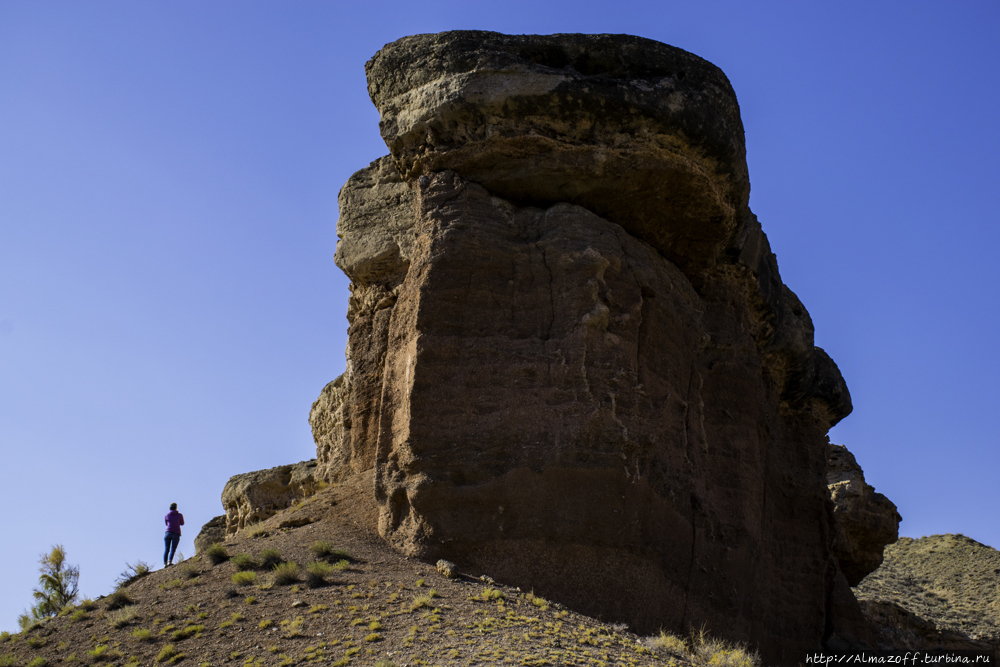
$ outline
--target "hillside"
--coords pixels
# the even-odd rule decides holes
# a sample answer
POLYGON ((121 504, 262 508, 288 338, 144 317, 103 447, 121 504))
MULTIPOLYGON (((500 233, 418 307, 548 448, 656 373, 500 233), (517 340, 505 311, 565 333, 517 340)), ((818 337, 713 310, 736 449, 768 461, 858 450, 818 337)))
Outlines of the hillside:
POLYGON ((861 603, 876 601, 895 603, 922 618, 933 622, 939 630, 950 630, 993 643, 1000 643, 1000 552, 963 535, 946 534, 914 539, 903 537, 885 549, 885 559, 880 568, 866 577, 854 591, 861 603))
MULTIPOLYGON (((279 550, 283 558, 304 566, 299 583, 275 585, 270 574, 258 568, 255 582, 239 586, 232 581, 238 567, 230 560, 213 566, 204 554, 143 577, 123 588, 135 604, 120 610, 108 610, 111 596, 77 607, 26 632, 0 636, 0 665, 106 664, 273 665, 315 664, 396 666, 413 665, 606 665, 637 666, 698 664, 695 655, 683 660, 620 626, 607 625, 522 591, 463 574, 449 580, 430 564, 401 557, 363 527, 373 525, 374 503, 365 505, 358 487, 372 482, 369 472, 327 489, 224 542, 230 556, 243 553, 258 559, 265 549, 279 550), (308 548, 318 541, 327 541, 350 553, 350 563, 318 588, 307 587, 304 568, 315 559, 308 548)), ((702 647, 731 664, 748 665, 742 652, 726 652, 718 645, 702 647)))

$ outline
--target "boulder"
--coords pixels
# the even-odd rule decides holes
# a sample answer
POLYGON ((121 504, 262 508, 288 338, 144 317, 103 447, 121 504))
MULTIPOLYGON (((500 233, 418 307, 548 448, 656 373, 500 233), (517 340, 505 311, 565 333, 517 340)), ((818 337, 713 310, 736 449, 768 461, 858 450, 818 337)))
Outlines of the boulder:
POLYGON ((827 482, 834 508, 834 552, 838 559, 840 567, 851 587, 857 586, 865 576, 874 571, 882 564, 885 546, 898 540, 898 525, 902 519, 893 503, 866 483, 863 472, 852 453, 843 445, 829 444, 827 482))
POLYGON ((368 63, 369 91, 382 116, 381 131, 392 153, 353 175, 341 191, 336 262, 351 279, 346 374, 325 388, 310 413, 324 480, 374 468, 379 533, 400 552, 432 562, 444 559, 640 632, 706 630, 721 637, 753 643, 770 663, 795 664, 826 640, 864 644, 864 620, 831 546, 834 527, 827 487, 827 429, 851 412, 850 393, 833 360, 814 344, 812 319, 795 294, 783 284, 765 234, 747 205, 748 185, 738 105, 726 78, 715 66, 678 49, 635 37, 603 35, 510 36, 463 31, 407 38, 386 46, 368 63))
POLYGON ((318 491, 317 464, 315 459, 298 463, 232 476, 222 491, 222 503, 225 510, 225 534, 229 535, 247 526, 262 521, 318 491))
POLYGON ((223 514, 212 519, 203 526, 193 542, 196 550, 196 554, 202 553, 213 544, 222 542, 226 536, 226 515, 223 514))

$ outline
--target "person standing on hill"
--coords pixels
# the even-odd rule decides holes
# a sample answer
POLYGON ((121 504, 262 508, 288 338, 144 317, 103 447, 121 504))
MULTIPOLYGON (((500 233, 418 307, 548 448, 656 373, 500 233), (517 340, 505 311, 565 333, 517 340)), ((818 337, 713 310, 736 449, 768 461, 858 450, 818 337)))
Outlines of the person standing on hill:
POLYGON ((164 567, 172 565, 172 561, 181 537, 181 526, 184 525, 184 518, 182 514, 177 511, 177 503, 170 504, 170 510, 165 517, 166 531, 164 539, 165 546, 164 557, 164 567))

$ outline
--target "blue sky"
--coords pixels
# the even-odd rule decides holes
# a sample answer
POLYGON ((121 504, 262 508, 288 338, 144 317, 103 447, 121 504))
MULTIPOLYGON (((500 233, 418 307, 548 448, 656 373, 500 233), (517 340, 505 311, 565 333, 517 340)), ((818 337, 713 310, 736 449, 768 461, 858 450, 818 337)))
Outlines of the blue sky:
POLYGON ((1000 400, 998 213, 995 194, 1000 176, 1000 5, 988 2, 617 2, 241 2, 0 0, 0 563, 0 629, 16 629, 16 616, 30 604, 39 554, 62 542, 88 596, 107 594, 127 561, 160 562, 163 513, 175 501, 188 520, 180 550, 190 555, 199 526, 222 511, 218 495, 230 475, 314 457, 307 411, 324 384, 344 370, 347 280, 333 264, 338 190, 350 174, 386 152, 365 86, 363 65, 383 44, 409 34, 457 29, 486 29, 512 33, 595 32, 636 34, 679 46, 714 62, 729 75, 741 103, 752 186, 751 202, 777 254, 782 277, 811 311, 818 343, 837 361, 851 389, 855 410, 830 436, 854 451, 870 482, 900 506, 903 536, 959 532, 1000 548, 998 422, 991 414, 1000 400))

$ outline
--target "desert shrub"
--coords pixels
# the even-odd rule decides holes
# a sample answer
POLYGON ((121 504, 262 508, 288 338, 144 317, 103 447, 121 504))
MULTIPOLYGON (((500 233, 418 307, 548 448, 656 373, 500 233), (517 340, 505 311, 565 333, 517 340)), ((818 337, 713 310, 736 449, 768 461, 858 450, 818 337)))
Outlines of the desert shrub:
POLYGON ((213 566, 224 562, 230 558, 226 549, 222 544, 217 543, 212 545, 206 550, 205 554, 209 561, 213 566))
POLYGON ((731 643, 724 640, 709 637, 704 628, 691 637, 692 652, 701 663, 717 667, 760 667, 760 659, 757 653, 749 649, 744 645, 731 643))
POLYGON ((86 651, 86 653, 94 662, 98 662, 109 659, 108 650, 108 644, 97 644, 93 650, 86 651))
POLYGON ((316 561, 309 563, 306 569, 306 583, 311 588, 316 588, 326 584, 326 577, 332 574, 335 569, 333 565, 323 561, 316 561))
POLYGON ((46 659, 40 656, 33 659, 27 663, 26 667, 44 667, 48 664, 46 659))
POLYGON ((81 609, 77 609, 70 617, 70 621, 75 622, 79 622, 84 620, 88 618, 89 614, 85 610, 81 609))
POLYGON ((106 616, 107 623, 115 628, 121 628, 126 626, 138 617, 137 609, 134 605, 130 605, 117 609, 106 616))
POLYGON ((15 655, 10 654, 6 654, 0 657, 0 667, 14 667, 17 663, 17 659, 15 655))
POLYGON ((78 604, 78 608, 88 611, 92 611, 98 607, 97 602, 90 598, 86 598, 78 604))
POLYGON ((32 595, 36 602, 29 611, 18 618, 19 624, 23 631, 36 624, 41 619, 57 615, 65 606, 74 602, 78 593, 79 567, 66 564, 66 553, 62 545, 55 545, 48 554, 42 554, 39 563, 39 581, 40 587, 32 591, 32 595))
POLYGON ((244 601, 246 605, 251 605, 255 604, 257 600, 255 596, 247 596, 244 601))
POLYGON ((259 560, 261 567, 268 570, 272 569, 277 565, 283 562, 283 559, 279 551, 275 549, 265 549, 259 553, 259 560))
POLYGON ((265 629, 271 626, 273 622, 269 619, 264 619, 258 624, 258 628, 261 629, 265 629))
POLYGON ((390 659, 384 658, 379 660, 375 663, 375 667, 396 667, 394 663, 390 659))
POLYGON ((234 564, 239 571, 248 571, 256 568, 257 564, 251 556, 245 553, 241 553, 230 557, 230 562, 234 564))
POLYGON ((262 523, 258 522, 244 528, 242 532, 245 535, 251 538, 268 537, 269 533, 262 523))
POLYGON ((297 616, 294 620, 288 621, 283 621, 282 624, 286 629, 286 637, 293 637, 302 635, 301 629, 304 623, 304 620, 302 616, 297 616))
POLYGON ((202 633, 205 629, 205 625, 189 625, 184 628, 174 631, 171 636, 172 640, 176 641, 180 641, 192 636, 196 637, 200 637, 202 633))
POLYGON ((200 572, 197 566, 189 563, 187 564, 181 565, 178 569, 183 578, 190 580, 195 578, 199 576, 200 572))
POLYGON ((372 642, 379 641, 383 639, 382 635, 378 633, 371 633, 364 638, 368 642, 372 642))
POLYGON ((163 647, 159 653, 156 658, 156 662, 163 662, 176 657, 178 654, 178 652, 173 644, 168 644, 163 647))
POLYGON ((288 585, 298 581, 300 569, 297 563, 291 562, 285 562, 276 566, 273 570, 273 579, 275 584, 280 585, 288 585))
POLYGON ((135 604, 133 600, 126 591, 122 589, 118 589, 105 598, 105 606, 107 610, 116 610, 131 605, 135 604))
POLYGON ((154 639, 152 632, 148 629, 142 628, 138 628, 133 630, 131 634, 132 637, 140 641, 153 641, 154 639))
POLYGON ((661 630, 660 635, 652 637, 649 641, 650 646, 656 653, 665 652, 671 653, 679 657, 684 657, 688 651, 688 646, 684 639, 661 630))
POLYGON ((256 579, 256 573, 252 571, 241 571, 234 574, 232 578, 233 583, 240 585, 246 585, 253 584, 256 579))
POLYGON ((147 575, 151 572, 150 566, 143 561, 139 560, 132 564, 126 562, 126 568, 118 576, 115 582, 115 586, 119 588, 127 586, 137 580, 147 575))
POLYGON ((3 631, 1 632, 0 633, 0 643, 4 643, 10 640, 11 636, 12 636, 10 632, 8 631, 3 631))
POLYGON ((351 557, 348 551, 336 548, 333 544, 327 541, 317 541, 310 546, 310 551, 317 559, 321 559, 329 561, 340 560, 346 560, 350 561, 351 557))

